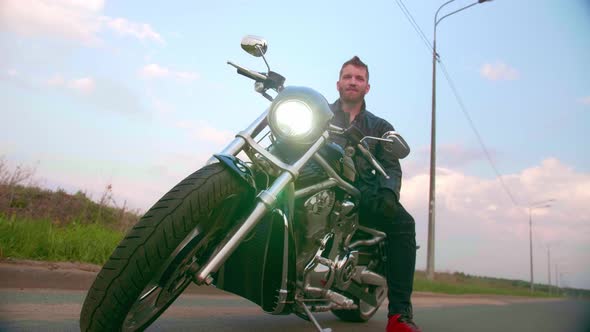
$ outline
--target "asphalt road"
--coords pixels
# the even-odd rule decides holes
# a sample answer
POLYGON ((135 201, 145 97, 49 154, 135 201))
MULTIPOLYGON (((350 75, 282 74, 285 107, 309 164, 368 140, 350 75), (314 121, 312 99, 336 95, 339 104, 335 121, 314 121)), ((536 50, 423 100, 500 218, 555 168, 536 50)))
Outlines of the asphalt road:
MULTIPOLYGON (((534 332, 564 331, 585 332, 590 331, 590 302, 573 300, 539 301, 499 297, 443 297, 427 294, 420 294, 414 298, 416 321, 424 331, 505 331, 534 332)), ((185 294, 159 319, 147 331, 235 331, 270 332, 315 331, 313 325, 293 315, 285 316, 274 316, 263 313, 258 307, 243 299, 230 295, 215 295, 185 294)), ((0 331, 78 331, 78 316, 85 295, 85 291, 38 289, 0 289, 0 331)), ((316 316, 323 327, 331 327, 335 332, 356 331, 383 331, 386 323, 386 312, 382 308, 371 321, 359 324, 341 322, 330 313, 321 313, 316 316)))
MULTIPOLYGON (((467 295, 457 296, 423 293, 415 293, 413 297, 415 320, 424 331, 445 331, 460 332, 467 331, 570 332, 590 332, 590 301, 569 299, 563 300, 543 300, 519 297, 467 295)), ((79 314, 87 289, 95 275, 94 267, 79 266, 71 267, 62 265, 6 264, 0 262, 0 332, 23 331, 79 331, 78 322, 79 314)), ((194 286, 184 293, 147 331, 236 331, 269 332, 316 331, 312 324, 293 315, 283 316, 274 316, 264 313, 260 308, 246 300, 214 289, 194 286)), ((335 332, 356 331, 384 331, 386 323, 386 302, 379 311, 368 323, 357 324, 341 322, 330 313, 321 313, 316 316, 322 326, 332 328, 335 332)))

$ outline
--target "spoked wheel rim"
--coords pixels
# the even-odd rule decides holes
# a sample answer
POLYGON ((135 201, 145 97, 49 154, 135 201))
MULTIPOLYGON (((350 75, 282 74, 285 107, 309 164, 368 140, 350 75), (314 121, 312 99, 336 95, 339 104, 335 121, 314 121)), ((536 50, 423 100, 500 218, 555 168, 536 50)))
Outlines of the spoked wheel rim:
POLYGON ((131 307, 123 323, 122 331, 135 331, 146 326, 158 317, 189 285, 193 281, 193 276, 225 235, 227 220, 239 218, 239 208, 242 203, 239 195, 230 195, 209 214, 205 225, 200 225, 193 229, 177 247, 150 281, 145 286, 131 307))

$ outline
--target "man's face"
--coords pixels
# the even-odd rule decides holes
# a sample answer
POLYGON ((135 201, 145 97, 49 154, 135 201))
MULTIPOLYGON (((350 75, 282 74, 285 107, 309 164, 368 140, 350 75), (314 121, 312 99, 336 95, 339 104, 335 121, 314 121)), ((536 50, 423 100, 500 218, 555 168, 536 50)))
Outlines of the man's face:
POLYGON ((352 65, 347 65, 342 70, 339 81, 337 81, 337 89, 339 92, 341 100, 348 103, 354 103, 361 102, 369 91, 370 87, 367 80, 367 72, 365 68, 352 65))

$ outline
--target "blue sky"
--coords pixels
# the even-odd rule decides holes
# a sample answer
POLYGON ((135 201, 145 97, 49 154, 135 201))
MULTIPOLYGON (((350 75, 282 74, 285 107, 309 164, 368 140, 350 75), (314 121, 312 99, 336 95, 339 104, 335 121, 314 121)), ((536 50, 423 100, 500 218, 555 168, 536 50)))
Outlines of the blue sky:
MULTIPOLYGON (((411 145, 413 152, 402 164, 405 172, 401 200, 417 219, 417 238, 423 249, 418 252, 418 269, 425 267, 432 70, 431 53, 394 1, 373 1, 363 4, 347 1, 304 1, 280 3, 267 1, 165 2, 87 0, 4 0, 0 5, 0 154, 9 164, 34 166, 41 185, 71 191, 84 190, 98 199, 107 184, 112 184, 116 201, 144 211, 178 181, 201 166, 206 159, 263 111, 269 103, 254 92, 251 83, 226 64, 227 59, 262 72, 265 63, 243 52, 238 44, 245 34, 263 35, 269 42, 268 59, 272 69, 287 77, 287 84, 313 87, 332 101, 337 98, 336 83, 341 63, 358 54, 369 66, 371 90, 367 97, 368 109, 389 120, 411 145)), ((437 29, 437 49, 491 157, 517 204, 511 202, 480 146, 439 67, 437 85, 437 269, 528 280, 528 203, 555 198, 551 208, 533 211, 534 226, 535 280, 547 282, 546 248, 550 246, 554 263, 560 264, 564 285, 590 288, 590 208, 590 162, 586 132, 590 123, 590 2, 581 0, 557 1, 498 0, 473 7, 442 20, 437 29)), ((444 1, 403 2, 431 42, 434 12, 444 1)), ((472 2, 457 0, 443 9, 442 15, 472 2)))

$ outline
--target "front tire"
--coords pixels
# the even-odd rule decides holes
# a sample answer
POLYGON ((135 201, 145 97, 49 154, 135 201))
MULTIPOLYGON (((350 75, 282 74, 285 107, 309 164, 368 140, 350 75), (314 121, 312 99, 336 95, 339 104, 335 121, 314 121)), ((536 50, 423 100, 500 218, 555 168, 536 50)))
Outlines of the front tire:
POLYGON ((128 233, 99 272, 85 299, 80 318, 80 327, 82 331, 134 331, 146 329, 177 298, 192 281, 190 276, 203 264, 229 231, 248 210, 248 202, 252 202, 248 188, 222 165, 217 163, 204 167, 186 178, 173 188, 152 207, 128 233))

